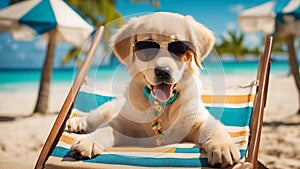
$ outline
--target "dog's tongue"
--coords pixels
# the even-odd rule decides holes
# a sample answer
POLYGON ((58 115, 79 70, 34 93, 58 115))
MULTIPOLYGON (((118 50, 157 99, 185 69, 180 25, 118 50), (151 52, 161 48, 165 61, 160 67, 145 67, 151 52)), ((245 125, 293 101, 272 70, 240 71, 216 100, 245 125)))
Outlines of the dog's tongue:
POLYGON ((170 85, 162 83, 162 84, 154 86, 153 90, 152 91, 152 95, 157 99, 162 102, 164 102, 168 101, 171 96, 172 92, 172 85, 170 85))

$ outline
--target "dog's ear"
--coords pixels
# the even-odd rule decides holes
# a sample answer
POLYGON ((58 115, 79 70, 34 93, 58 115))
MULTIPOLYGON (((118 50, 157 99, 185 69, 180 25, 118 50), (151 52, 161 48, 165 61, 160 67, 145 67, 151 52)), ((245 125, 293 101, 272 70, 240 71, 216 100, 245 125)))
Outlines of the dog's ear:
POLYGON ((215 38, 212 32, 207 28, 198 22, 194 20, 191 16, 185 16, 185 19, 188 21, 191 32, 191 39, 195 46, 195 50, 194 52, 195 54, 194 59, 197 65, 197 66, 201 68, 201 63, 204 59, 209 53, 213 47, 215 42, 215 38))
POLYGON ((132 58, 128 57, 133 53, 133 45, 135 40, 135 36, 131 33, 133 33, 132 24, 128 23, 128 24, 122 26, 117 32, 113 37, 112 35, 111 41, 114 51, 114 52, 120 61, 127 66, 130 65, 132 58))

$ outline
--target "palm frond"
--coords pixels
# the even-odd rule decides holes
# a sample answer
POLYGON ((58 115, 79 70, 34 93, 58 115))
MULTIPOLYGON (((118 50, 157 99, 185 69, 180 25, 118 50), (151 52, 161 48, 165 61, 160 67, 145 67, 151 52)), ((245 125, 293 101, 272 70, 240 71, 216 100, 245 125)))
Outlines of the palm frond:
POLYGON ((81 61, 78 60, 79 54, 80 56, 81 49, 77 47, 73 46, 75 47, 72 47, 69 51, 64 57, 62 60, 61 65, 62 66, 63 66, 69 62, 69 61, 73 60, 75 61, 77 65, 76 66, 80 67, 81 65, 81 61))
POLYGON ((235 31, 228 31, 227 33, 228 37, 227 39, 224 35, 222 36, 221 37, 221 41, 220 43, 215 45, 215 47, 217 51, 220 56, 227 55, 225 54, 234 56, 237 60, 242 61, 246 55, 253 55, 258 56, 260 53, 259 48, 249 49, 244 43, 244 34, 240 33, 238 33, 235 31))
POLYGON ((149 3, 153 5, 156 9, 160 9, 160 1, 158 0, 129 0, 133 3, 149 3))

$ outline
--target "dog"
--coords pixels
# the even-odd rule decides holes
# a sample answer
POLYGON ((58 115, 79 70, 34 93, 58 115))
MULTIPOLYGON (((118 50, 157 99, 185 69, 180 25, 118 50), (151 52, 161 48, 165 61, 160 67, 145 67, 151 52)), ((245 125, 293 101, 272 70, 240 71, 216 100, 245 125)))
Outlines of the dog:
POLYGON ((100 154, 104 150, 113 146, 128 145, 157 146, 183 142, 191 142, 201 145, 207 153, 208 161, 211 165, 220 165, 224 167, 237 163, 240 158, 239 150, 233 142, 221 123, 213 118, 206 109, 201 101, 199 73, 203 59, 208 55, 214 44, 215 39, 211 31, 191 17, 174 13, 162 12, 157 12, 130 19, 127 24, 123 25, 111 39, 114 52, 118 58, 126 67, 131 79, 123 95, 101 106, 92 112, 87 117, 77 118, 70 118, 67 122, 67 131, 77 133, 84 133, 72 145, 71 150, 74 157, 80 159, 93 157, 100 154))

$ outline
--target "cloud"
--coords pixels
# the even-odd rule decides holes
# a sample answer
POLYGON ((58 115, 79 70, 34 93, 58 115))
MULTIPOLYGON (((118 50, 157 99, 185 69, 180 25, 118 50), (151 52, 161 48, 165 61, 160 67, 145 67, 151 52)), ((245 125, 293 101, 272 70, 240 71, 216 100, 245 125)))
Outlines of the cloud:
POLYGON ((17 54, 19 55, 19 58, 23 60, 26 59, 25 55, 26 54, 22 53, 17 54))
POLYGON ((230 39, 230 35, 229 37, 228 31, 223 31, 221 34, 221 36, 228 40, 230 39))
MULTIPOLYGON (((258 33, 243 33, 244 34, 244 40, 243 40, 245 45, 251 49, 256 48, 254 47, 258 47, 262 45, 262 34, 258 33)), ((226 32, 225 30, 221 32, 220 38, 217 38, 217 42, 216 42, 217 44, 221 43, 222 39, 221 41, 221 36, 228 40, 232 39, 231 38, 227 30, 226 32)), ((237 33, 242 33, 242 32, 237 31, 237 33)), ((229 25, 231 25, 230 23, 229 25)))
POLYGON ((46 49, 47 44, 46 40, 45 40, 41 38, 37 38, 39 39, 35 41, 34 46, 35 49, 43 51, 46 49))
POLYGON ((245 6, 241 4, 236 4, 234 5, 230 5, 228 8, 229 11, 233 13, 239 13, 245 9, 245 6))
POLYGON ((253 48, 258 46, 261 45, 261 41, 262 39, 260 35, 259 34, 255 34, 251 33, 253 34, 245 34, 245 40, 244 38, 245 43, 249 48, 253 48))
POLYGON ((6 44, 9 44, 13 42, 11 41, 13 41, 11 37, 10 37, 6 39, 6 44))
POLYGON ((236 30, 237 26, 235 22, 228 22, 226 25, 226 29, 229 30, 236 30))
POLYGON ((16 43, 12 43, 14 44, 10 44, 12 45, 10 46, 12 50, 17 50, 18 49, 18 45, 16 43))

